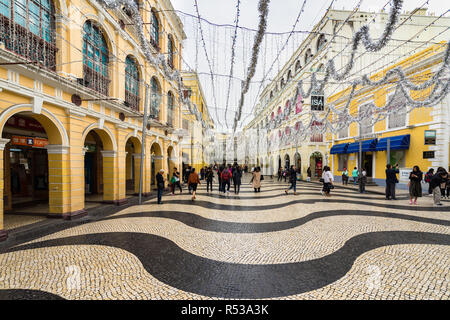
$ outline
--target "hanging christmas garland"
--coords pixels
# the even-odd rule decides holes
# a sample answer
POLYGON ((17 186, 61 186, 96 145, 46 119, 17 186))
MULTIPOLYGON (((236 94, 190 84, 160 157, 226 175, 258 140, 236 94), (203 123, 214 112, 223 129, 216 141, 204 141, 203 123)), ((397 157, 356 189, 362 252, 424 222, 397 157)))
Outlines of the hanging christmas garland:
POLYGON ((235 22, 235 26, 234 33, 232 41, 231 58, 230 75, 228 85, 226 102, 225 115, 225 123, 228 130, 228 128, 227 118, 229 102, 231 86, 231 82, 233 77, 234 72, 235 54, 235 50, 239 20, 240 12, 240 0, 238 0, 236 7, 237 9, 235 22))
POLYGON ((256 35, 252 51, 251 61, 247 72, 247 76, 243 84, 240 98, 239 100, 237 112, 234 121, 233 132, 237 126, 237 123, 241 117, 245 94, 248 92, 251 79, 252 79, 255 73, 258 60, 258 56, 260 48, 260 45, 264 37, 265 32, 267 25, 268 7, 270 0, 260 0, 259 3, 258 8, 260 20, 259 22, 258 31, 256 35))

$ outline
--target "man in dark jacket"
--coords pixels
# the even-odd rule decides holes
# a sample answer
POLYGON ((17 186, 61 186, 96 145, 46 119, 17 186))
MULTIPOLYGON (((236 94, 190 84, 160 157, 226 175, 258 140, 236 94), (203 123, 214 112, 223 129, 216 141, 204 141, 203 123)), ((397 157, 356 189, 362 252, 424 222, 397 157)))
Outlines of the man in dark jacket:
POLYGON ((434 205, 438 206, 442 206, 442 203, 440 202, 441 196, 441 184, 445 183, 447 178, 448 178, 448 173, 444 170, 440 170, 438 169, 435 175, 431 178, 430 185, 430 186, 433 191, 433 195, 434 205))
POLYGON ((234 168, 233 174, 232 174, 234 189, 235 194, 239 194, 241 182, 242 172, 239 166, 236 164, 234 168))
POLYGON ((212 169, 209 166, 206 171, 206 176, 205 176, 207 183, 207 191, 208 193, 210 188, 212 193, 213 189, 212 191, 212 185, 214 173, 212 169))
POLYGON ((158 204, 162 204, 162 194, 164 190, 164 171, 162 168, 159 173, 156 175, 157 185, 157 202, 158 204))
POLYGON ((398 180, 396 174, 400 173, 399 172, 398 165, 397 163, 394 170, 394 167, 393 169, 391 164, 389 164, 385 167, 387 167, 386 172, 386 199, 388 200, 393 199, 391 200, 396 200, 395 191, 395 187, 398 182, 398 180))
POLYGON ((297 180, 295 166, 293 165, 292 164, 288 174, 289 176, 289 181, 291 184, 291 186, 286 190, 285 191, 286 194, 288 194, 288 191, 292 189, 294 189, 294 195, 296 195, 296 182, 297 180))

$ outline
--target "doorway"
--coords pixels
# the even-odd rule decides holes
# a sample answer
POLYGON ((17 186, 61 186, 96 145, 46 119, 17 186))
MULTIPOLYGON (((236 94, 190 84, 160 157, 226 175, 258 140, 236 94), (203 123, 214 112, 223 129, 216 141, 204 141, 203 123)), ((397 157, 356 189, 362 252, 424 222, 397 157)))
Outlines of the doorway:
POLYGON ((310 157, 310 166, 311 170, 312 178, 320 178, 322 177, 322 173, 323 167, 322 168, 323 162, 323 158, 321 153, 319 152, 314 152, 310 157))
POLYGON ((367 177, 372 177, 373 175, 373 154, 371 153, 363 153, 362 164, 362 168, 364 168, 366 169, 367 177))

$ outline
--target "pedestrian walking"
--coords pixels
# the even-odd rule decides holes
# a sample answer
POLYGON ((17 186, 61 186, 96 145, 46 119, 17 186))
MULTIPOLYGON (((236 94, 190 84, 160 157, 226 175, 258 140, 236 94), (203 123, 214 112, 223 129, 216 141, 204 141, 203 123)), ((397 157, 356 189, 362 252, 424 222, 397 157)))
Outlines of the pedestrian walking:
POLYGON ((222 180, 221 176, 223 169, 223 167, 221 166, 219 166, 217 171, 218 181, 219 189, 218 187, 219 193, 222 192, 222 180))
POLYGON ((227 193, 229 193, 230 188, 232 180, 233 173, 233 169, 231 164, 228 165, 229 177, 230 175, 229 184, 227 186, 227 193))
POLYGON ((432 190, 430 182, 431 182, 431 179, 434 175, 434 169, 432 168, 430 168, 428 172, 425 174, 425 178, 424 180, 427 184, 428 182, 428 193, 431 197, 432 196, 433 190, 432 190))
POLYGON ((342 173, 342 184, 344 185, 348 185, 349 175, 348 176, 348 171, 346 167, 344 167, 344 169, 342 173))
POLYGON ((282 170, 280 167, 278 170, 278 180, 276 181, 281 181, 282 179, 282 170))
POLYGON ((254 192, 260 192, 261 184, 261 177, 260 168, 258 167, 257 166, 252 174, 252 185, 254 189, 254 192))
POLYGON ((356 186, 359 174, 359 172, 357 168, 358 167, 354 167, 354 170, 352 172, 353 184, 356 186))
POLYGON ((310 182, 311 181, 312 171, 311 173, 311 169, 312 168, 308 167, 307 172, 307 182, 310 182))
POLYGON ((288 171, 286 167, 283 171, 283 176, 285 184, 287 179, 288 173, 288 171))
POLYGON ((359 193, 365 193, 365 188, 367 181, 367 172, 365 168, 364 167, 361 173, 358 178, 359 186, 359 193))
POLYGON ((322 191, 325 195, 326 196, 331 196, 330 194, 330 190, 333 189, 334 189, 334 184, 333 186, 334 179, 333 175, 330 170, 330 167, 326 166, 323 168, 322 179, 321 179, 323 182, 323 187, 322 191))
POLYGON ((297 179, 296 175, 297 175, 294 164, 293 166, 292 164, 289 173, 289 181, 291 184, 289 188, 285 190, 285 193, 288 194, 288 191, 292 189, 294 189, 294 195, 296 195, 296 185, 297 179))
POLYGON ((434 205, 437 206, 442 206, 442 203, 440 202, 441 198, 441 192, 440 188, 441 184, 445 182, 448 177, 448 173, 444 170, 445 171, 440 171, 438 170, 434 176, 432 178, 430 182, 431 187, 433 191, 433 195, 434 205))
POLYGON ((162 204, 162 193, 163 195, 165 181, 164 176, 164 171, 162 168, 156 176, 157 186, 157 202, 158 204, 162 204))
POLYGON ((446 185, 446 193, 447 199, 450 199, 450 176, 448 175, 447 174, 446 185))
POLYGON ((180 191, 180 195, 182 192, 182 188, 180 182, 180 174, 175 166, 171 180, 171 187, 172 195, 176 194, 175 193, 175 188, 177 188, 178 187, 180 191))
POLYGON ((236 165, 233 175, 233 179, 234 189, 235 194, 239 194, 240 190, 241 181, 242 175, 242 171, 240 167, 236 165))
POLYGON ((224 168, 221 175, 222 185, 222 189, 223 193, 229 193, 229 190, 232 176, 231 172, 228 168, 224 168))
POLYGON ((213 191, 213 187, 212 186, 214 174, 213 170, 210 168, 212 167, 208 167, 206 171, 205 176, 207 184, 207 192, 209 192, 209 190, 213 191))
MULTIPOLYGON (((446 185, 448 179, 446 177, 442 182, 440 186, 441 195, 441 199, 445 199, 446 185)), ((440 171, 446 172, 446 171, 443 167, 439 167, 437 170, 437 172, 442 172, 440 171)))
POLYGON ((198 184, 201 184, 199 177, 196 171, 195 172, 195 168, 192 168, 191 172, 188 179, 188 184, 192 190, 192 196, 191 200, 194 201, 196 198, 196 193, 198 184))
POLYGON ((410 205, 414 204, 413 203, 413 197, 415 206, 417 203, 417 198, 422 196, 422 189, 421 182, 423 177, 423 173, 422 173, 417 165, 413 167, 413 171, 411 173, 410 171, 409 180, 410 180, 408 184, 409 188, 410 200, 410 205))
POLYGON ((396 175, 397 174, 399 173, 398 165, 397 163, 394 169, 391 164, 388 164, 385 171, 386 175, 386 186, 385 195, 387 200, 396 200, 395 191, 396 183, 399 183, 398 179, 396 175))
POLYGON ((200 180, 204 180, 205 173, 205 169, 203 166, 200 171, 200 180))
MULTIPOLYGON (((189 166, 188 165, 185 171, 184 179, 185 183, 187 183, 189 175, 190 175, 191 167, 189 166)), ((189 191, 190 193, 190 190, 189 191)))

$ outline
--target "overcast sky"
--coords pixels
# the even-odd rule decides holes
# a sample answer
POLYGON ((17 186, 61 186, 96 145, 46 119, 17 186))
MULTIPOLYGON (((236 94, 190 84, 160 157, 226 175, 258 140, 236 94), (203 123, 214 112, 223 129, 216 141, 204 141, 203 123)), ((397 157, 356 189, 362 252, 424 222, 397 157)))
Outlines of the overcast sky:
MULTIPOLYGON (((210 69, 216 74, 230 75, 232 39, 234 28, 218 27, 202 22, 203 35, 206 45, 206 50, 210 63, 208 64, 198 28, 198 20, 179 13, 178 14, 183 22, 187 39, 184 43, 184 59, 186 63, 185 68, 197 69, 210 111, 218 129, 226 130, 225 121, 225 108, 228 101, 227 123, 230 128, 233 124, 234 112, 237 108, 241 89, 240 79, 245 79, 254 40, 255 32, 239 30, 236 42, 236 52, 234 68, 234 76, 240 78, 232 81, 230 93, 228 99, 228 77, 214 76, 214 92, 211 76, 203 73, 210 73, 210 69), (220 127, 217 118, 222 123, 220 127)), ((277 61, 275 57, 287 39, 288 35, 267 35, 262 44, 256 73, 249 91, 245 98, 242 119, 246 119, 245 124, 253 117, 250 113, 257 101, 258 94, 264 87, 259 83, 275 60, 270 76, 265 77, 275 76, 278 71, 291 56, 305 36, 296 32, 290 40, 277 61)), ((267 32, 290 32, 303 4, 304 0, 270 0, 267 32)), ((321 19, 329 5, 333 2, 333 8, 351 10, 356 6, 358 0, 306 0, 305 10, 301 15, 295 30, 310 30, 321 19)), ((227 24, 234 25, 235 21, 237 0, 197 0, 201 17, 217 24, 227 24)), ((259 0, 241 0, 239 26, 257 29, 259 20, 257 7, 259 0)), ((188 13, 196 15, 194 0, 171 0, 175 9, 188 13)), ((429 0, 427 5, 428 11, 439 15, 449 8, 448 0, 429 0)), ((361 10, 377 12, 386 4, 387 0, 362 0, 361 10)), ((423 5, 427 0, 404 0, 403 11, 410 11, 423 5)))

